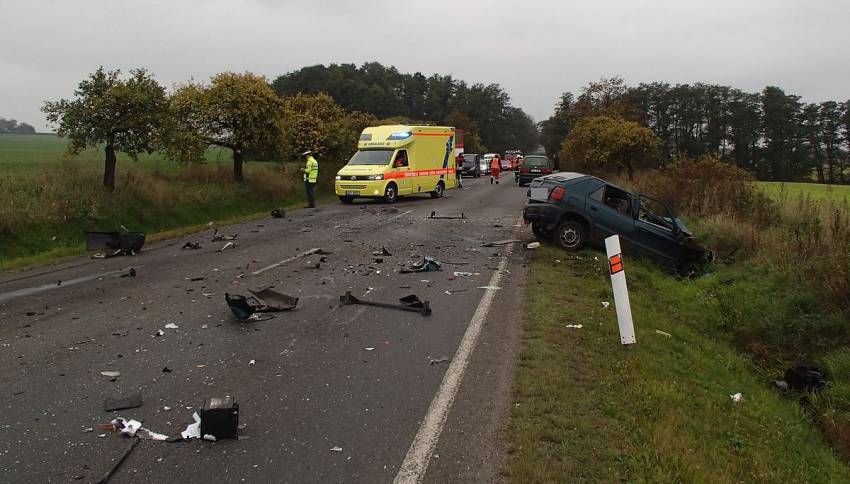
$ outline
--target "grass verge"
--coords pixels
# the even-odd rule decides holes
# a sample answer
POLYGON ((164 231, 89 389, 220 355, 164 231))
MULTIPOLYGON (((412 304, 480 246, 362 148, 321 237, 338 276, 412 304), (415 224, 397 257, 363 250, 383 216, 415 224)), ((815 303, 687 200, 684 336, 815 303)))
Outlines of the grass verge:
POLYGON ((780 397, 766 386, 766 372, 742 355, 723 337, 708 336, 721 320, 717 292, 739 269, 720 268, 713 274, 692 282, 680 282, 640 261, 627 261, 626 271, 630 287, 638 343, 632 351, 620 346, 614 308, 602 309, 601 301, 613 301, 605 258, 600 252, 586 251, 574 256, 545 245, 535 252, 530 271, 522 342, 509 433, 512 448, 503 472, 514 482, 610 481, 719 482, 848 482, 850 470, 833 452, 811 420, 794 400, 780 397), (741 392, 745 400, 735 405, 729 395, 741 392), (582 329, 566 328, 567 324, 582 324, 582 329))

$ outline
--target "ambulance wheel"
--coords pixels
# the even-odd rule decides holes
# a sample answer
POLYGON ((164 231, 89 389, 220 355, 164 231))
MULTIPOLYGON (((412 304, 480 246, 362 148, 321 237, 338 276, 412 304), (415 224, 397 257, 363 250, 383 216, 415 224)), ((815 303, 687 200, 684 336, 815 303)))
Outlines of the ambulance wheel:
POLYGON ((434 191, 430 192, 431 198, 442 198, 443 196, 444 189, 444 185, 443 181, 439 181, 434 191))
POLYGON ((576 221, 566 221, 559 226, 556 230, 554 238, 558 246, 568 251, 578 251, 584 246, 586 237, 584 225, 576 221))
POLYGON ((354 198, 349 196, 339 196, 339 200, 344 204, 350 204, 353 202, 354 198))
POLYGON ((386 186, 384 197, 384 201, 389 204, 396 203, 398 196, 398 191, 397 187, 395 183, 391 183, 386 186))

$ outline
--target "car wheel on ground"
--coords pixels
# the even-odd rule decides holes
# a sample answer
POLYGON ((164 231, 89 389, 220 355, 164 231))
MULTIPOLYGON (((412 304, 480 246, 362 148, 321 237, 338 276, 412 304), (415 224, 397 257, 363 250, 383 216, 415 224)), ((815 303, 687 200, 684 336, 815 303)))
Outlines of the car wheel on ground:
POLYGON ((385 202, 391 204, 396 202, 398 195, 397 187, 395 183, 391 183, 386 186, 384 197, 385 202))
POLYGON ((431 197, 434 198, 442 198, 443 196, 444 189, 444 185, 442 181, 439 181, 434 191, 430 192, 431 197))
POLYGON ((585 229, 581 223, 574 221, 566 221, 557 228, 554 238, 556 243, 563 249, 570 251, 577 251, 584 247, 586 238, 585 229))
POLYGON ((541 227, 535 223, 531 224, 532 231, 536 238, 543 240, 551 239, 552 235, 551 231, 545 229, 541 227))

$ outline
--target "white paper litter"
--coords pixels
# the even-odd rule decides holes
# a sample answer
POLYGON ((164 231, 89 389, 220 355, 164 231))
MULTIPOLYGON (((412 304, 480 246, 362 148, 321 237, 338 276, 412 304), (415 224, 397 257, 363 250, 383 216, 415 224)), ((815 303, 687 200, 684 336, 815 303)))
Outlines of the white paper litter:
POLYGON ((249 362, 249 366, 251 365, 255 365, 256 363, 257 362, 253 359, 252 358, 249 362))
POLYGON ((167 329, 178 329, 179 327, 177 324, 173 323, 167 323, 164 327, 167 329))
POLYGON ((121 376, 121 373, 117 371, 102 371, 99 373, 103 376, 104 376, 112 378, 116 378, 121 376))
POLYGON ((568 324, 563 327, 567 328, 571 328, 580 329, 584 326, 580 324, 568 324))
POLYGON ((200 426, 201 420, 197 412, 193 413, 193 418, 195 422, 187 426, 186 430, 181 433, 183 439, 201 438, 200 430, 200 426))
POLYGON ((607 309, 610 305, 610 303, 606 301, 602 301, 601 304, 603 309, 607 309))
POLYGON ((215 441, 217 440, 216 437, 210 434, 204 434, 203 439, 209 441, 215 441))
POLYGON ((374 351, 375 349, 375 347, 366 347, 365 350, 368 351, 374 351))
POLYGON ((332 448, 329 450, 332 452, 341 452, 344 450, 340 447, 336 446, 332 448))
POLYGON ((526 246, 528 250, 529 249, 535 249, 540 247, 540 242, 531 242, 526 246))
POLYGON ((743 397, 741 393, 737 393, 733 395, 730 395, 730 399, 734 402, 737 403, 742 401, 743 399, 743 397))

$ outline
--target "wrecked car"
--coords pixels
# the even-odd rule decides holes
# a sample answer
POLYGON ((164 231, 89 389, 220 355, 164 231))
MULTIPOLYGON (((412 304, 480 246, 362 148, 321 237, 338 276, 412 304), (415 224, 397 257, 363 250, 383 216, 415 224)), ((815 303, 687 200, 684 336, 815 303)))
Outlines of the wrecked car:
POLYGON ((646 257, 684 276, 694 275, 713 259, 713 253, 700 246, 693 235, 673 213, 666 203, 646 195, 633 193, 593 176, 576 173, 566 172, 544 176, 533 180, 527 193, 527 199, 523 214, 524 223, 531 225, 534 235, 540 240, 552 240, 563 249, 576 252, 586 245, 604 246, 604 239, 614 234, 619 235, 624 253, 646 257))

